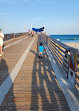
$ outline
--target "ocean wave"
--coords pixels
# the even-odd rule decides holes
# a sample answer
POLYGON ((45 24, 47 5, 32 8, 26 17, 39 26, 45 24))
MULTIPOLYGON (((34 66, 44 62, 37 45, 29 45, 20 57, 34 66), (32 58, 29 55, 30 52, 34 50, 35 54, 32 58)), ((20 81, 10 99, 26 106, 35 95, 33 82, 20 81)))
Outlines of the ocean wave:
POLYGON ((55 39, 59 41, 61 40, 59 39, 55 39))
POLYGON ((72 43, 76 42, 79 42, 79 35, 50 35, 51 37, 61 42, 74 42, 72 43))
POLYGON ((79 40, 79 39, 75 38, 71 38, 73 39, 59 39, 62 40, 79 40))

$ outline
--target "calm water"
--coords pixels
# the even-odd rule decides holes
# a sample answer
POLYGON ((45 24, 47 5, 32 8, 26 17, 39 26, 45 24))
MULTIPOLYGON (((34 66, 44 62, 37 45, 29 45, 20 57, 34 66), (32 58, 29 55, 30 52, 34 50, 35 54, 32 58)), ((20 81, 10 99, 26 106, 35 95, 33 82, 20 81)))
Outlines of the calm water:
POLYGON ((79 35, 49 35, 52 37, 64 43, 77 43, 75 42, 79 43, 79 35))

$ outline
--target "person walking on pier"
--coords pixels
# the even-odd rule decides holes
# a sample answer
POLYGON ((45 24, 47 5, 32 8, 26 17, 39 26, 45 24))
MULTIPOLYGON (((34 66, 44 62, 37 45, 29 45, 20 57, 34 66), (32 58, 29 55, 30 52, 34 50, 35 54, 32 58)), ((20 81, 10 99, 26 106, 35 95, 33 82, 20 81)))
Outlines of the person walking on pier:
POLYGON ((3 44, 4 34, 2 33, 2 29, 0 27, 0 52, 1 52, 0 56, 2 56, 2 48, 3 44))
POLYGON ((28 34, 30 37, 30 30, 28 30, 28 34))
POLYGON ((39 50, 39 57, 43 58, 43 52, 44 48, 42 43, 40 43, 39 50))
POLYGON ((33 33, 33 29, 31 32, 33 38, 34 31, 33 33))

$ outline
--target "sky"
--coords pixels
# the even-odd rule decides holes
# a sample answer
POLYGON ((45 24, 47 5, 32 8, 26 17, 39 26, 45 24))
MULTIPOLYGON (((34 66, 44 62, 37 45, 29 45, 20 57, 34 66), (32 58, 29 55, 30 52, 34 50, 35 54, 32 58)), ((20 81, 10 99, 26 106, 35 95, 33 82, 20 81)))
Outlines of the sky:
POLYGON ((32 24, 32 27, 39 28, 44 26, 45 25, 46 30, 47 34, 79 34, 79 0, 0 0, 0 26, 2 29, 3 33, 13 33, 11 32, 17 33, 22 32, 26 32, 30 29, 32 24))

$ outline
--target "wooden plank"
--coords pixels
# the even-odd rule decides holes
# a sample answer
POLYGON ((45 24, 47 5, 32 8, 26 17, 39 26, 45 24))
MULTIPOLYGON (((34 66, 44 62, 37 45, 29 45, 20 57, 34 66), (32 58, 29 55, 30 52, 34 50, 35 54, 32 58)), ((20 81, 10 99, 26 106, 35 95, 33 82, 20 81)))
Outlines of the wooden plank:
POLYGON ((75 77, 79 79, 79 74, 75 73, 75 77))
POLYGON ((44 54, 43 59, 39 58, 37 55, 37 40, 36 38, 35 42, 31 48, 31 51, 29 51, 28 55, 23 64, 23 65, 20 70, 10 90, 7 95, 6 95, 1 107, 0 106, 0 110, 15 110, 13 111, 19 110, 17 111, 22 110, 28 111, 32 110, 37 111, 48 110, 64 110, 64 108, 69 111, 70 111, 69 107, 67 103, 63 93, 58 82, 48 57, 45 51, 44 50, 44 54))
MULTIPOLYGON (((62 61, 61 64, 63 62, 68 69, 69 66, 60 56, 58 52, 53 53, 55 54, 57 59, 60 61, 62 61), (58 59, 59 57, 60 59, 61 60, 58 59)), ((52 50, 52 49, 51 48, 51 50, 52 50)), ((65 57, 64 56, 64 58, 65 58, 65 57)))
POLYGON ((79 88, 79 83, 76 79, 75 82, 79 88))
POLYGON ((79 67, 77 66, 76 65, 76 69, 79 73, 79 67))
POLYGON ((63 52, 63 54, 64 54, 69 57, 69 54, 67 53, 54 43, 53 43, 57 48, 63 52))

